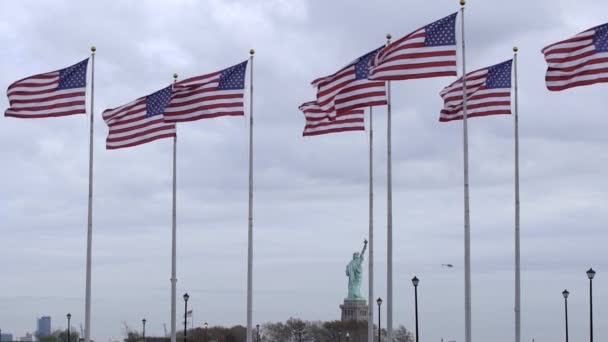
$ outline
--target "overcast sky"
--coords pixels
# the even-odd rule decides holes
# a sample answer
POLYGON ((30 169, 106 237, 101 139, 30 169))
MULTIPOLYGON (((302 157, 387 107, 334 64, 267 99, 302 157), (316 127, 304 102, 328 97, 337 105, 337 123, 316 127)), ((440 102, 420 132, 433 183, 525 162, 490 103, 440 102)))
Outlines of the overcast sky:
MULTIPOLYGON (((333 72, 354 58, 384 43, 386 32, 398 37, 458 10, 458 0, 222 1, 98 1, 1 1, 0 6, 0 88, 18 79, 68 66, 87 57, 90 45, 96 45, 95 146, 92 337, 99 342, 122 338, 124 322, 138 330, 145 316, 149 335, 161 335, 170 322, 171 187, 172 140, 166 139, 124 150, 105 151, 106 128, 100 113, 168 85, 175 71, 185 78, 221 69, 246 59, 250 48, 255 48, 255 206, 254 324, 296 317, 308 320, 339 320, 339 306, 348 291, 344 267, 367 235, 368 139, 363 131, 308 138, 301 137, 304 120, 297 106, 315 98, 311 80, 333 72)), ((595 282, 595 341, 608 341, 608 250, 608 210, 608 143, 606 115, 608 85, 600 84, 552 94, 545 89, 542 47, 607 21, 608 2, 599 0, 469 0, 467 10, 467 66, 470 71, 512 58, 512 46, 519 45, 522 233, 522 340, 555 341, 564 339, 562 289, 570 289, 571 340, 588 340, 588 281, 584 271, 593 266, 598 272, 595 282)), ((88 140, 88 120, 85 115, 41 120, 0 119, 0 330, 19 336, 35 330, 35 317, 51 314, 54 328, 66 328, 65 315, 70 311, 75 328, 84 321, 88 140)), ((464 340, 462 140, 461 122, 439 123, 440 91, 453 77, 393 83, 394 271, 394 325, 414 326, 412 276, 419 276, 420 336, 427 341, 464 340), (442 262, 456 265, 451 269, 441 268, 442 262)), ((178 124, 178 296, 188 291, 195 324, 246 324, 247 178, 247 119, 241 116, 178 124)), ((514 254, 513 119, 510 115, 470 119, 473 341, 513 342, 514 254)), ((375 109, 375 205, 376 297, 386 295, 386 106, 375 109)), ((1 97, 0 108, 9 106, 5 96, 1 97)), ((367 278, 362 292, 367 295, 367 278)))

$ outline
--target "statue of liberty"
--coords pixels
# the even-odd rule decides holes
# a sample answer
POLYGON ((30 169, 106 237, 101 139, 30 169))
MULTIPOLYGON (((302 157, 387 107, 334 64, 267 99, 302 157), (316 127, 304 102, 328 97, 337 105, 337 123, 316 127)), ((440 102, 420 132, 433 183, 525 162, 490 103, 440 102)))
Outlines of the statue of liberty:
POLYGON ((364 245, 361 253, 355 252, 352 259, 346 267, 346 275, 349 278, 348 283, 348 295, 346 299, 351 300, 362 300, 365 298, 361 296, 361 290, 360 292, 363 271, 362 268, 362 264, 364 260, 364 255, 367 245, 368 241, 364 239, 364 245))

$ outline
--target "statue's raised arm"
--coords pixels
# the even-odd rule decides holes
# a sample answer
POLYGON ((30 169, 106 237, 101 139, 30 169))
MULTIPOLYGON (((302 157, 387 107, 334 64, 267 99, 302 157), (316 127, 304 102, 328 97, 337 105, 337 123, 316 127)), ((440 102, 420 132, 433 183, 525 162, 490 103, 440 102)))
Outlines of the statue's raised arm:
POLYGON ((363 261, 364 257, 364 254, 366 250, 368 242, 366 238, 364 241, 364 245, 362 250, 360 254, 360 257, 363 261))

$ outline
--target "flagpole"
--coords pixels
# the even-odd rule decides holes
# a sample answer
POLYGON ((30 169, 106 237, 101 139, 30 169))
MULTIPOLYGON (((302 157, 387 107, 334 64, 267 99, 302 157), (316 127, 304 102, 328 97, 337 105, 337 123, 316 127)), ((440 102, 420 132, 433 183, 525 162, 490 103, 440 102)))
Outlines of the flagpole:
MULTIPOLYGON (((391 82, 387 80, 387 333, 388 341, 392 341, 393 305, 393 254, 392 227, 393 223, 392 204, 392 160, 391 115, 391 82)), ((390 43, 391 35, 387 33, 387 45, 390 43)))
POLYGON ((368 284, 368 342, 373 342, 374 334, 373 328, 374 326, 374 314, 373 316, 374 309, 372 305, 374 296, 374 270, 373 266, 374 264, 373 260, 374 254, 373 213, 373 108, 371 105, 369 108, 369 226, 368 239, 369 244, 368 269, 369 269, 368 284))
POLYGON ((249 186, 248 209, 248 258, 247 281, 247 325, 246 342, 252 342, 253 331, 252 312, 252 298, 253 268, 253 59, 255 51, 251 48, 250 53, 250 101, 249 132, 249 186))
POLYGON ((517 57, 518 47, 513 47, 514 56, 513 60, 514 74, 514 128, 515 152, 515 311, 515 342, 521 342, 521 291, 520 260, 520 202, 519 179, 519 140, 518 117, 518 96, 517 63, 517 57))
MULTIPOLYGON (((171 273, 171 342, 176 342, 176 287, 177 278, 176 277, 176 201, 176 153, 177 133, 173 140, 173 159, 172 170, 173 174, 172 189, 172 250, 171 273)), ((174 83, 177 81, 178 76, 177 72, 173 75, 174 83)))
POLYGON ((96 48, 93 46, 90 48, 91 52, 91 89, 90 124, 89 149, 89 177, 88 200, 87 240, 86 278, 85 303, 85 342, 90 342, 91 316, 91 278, 92 256, 92 242, 93 198, 93 145, 94 123, 94 63, 96 48))
POLYGON ((465 0, 460 0, 461 10, 461 23, 462 45, 462 68, 463 90, 463 150, 464 172, 464 221, 465 277, 465 342, 471 342, 472 338, 471 329, 471 269, 470 246, 470 218, 469 195, 469 176, 468 169, 469 165, 468 150, 468 137, 467 114, 467 98, 466 75, 465 34, 464 12, 465 8, 465 0))

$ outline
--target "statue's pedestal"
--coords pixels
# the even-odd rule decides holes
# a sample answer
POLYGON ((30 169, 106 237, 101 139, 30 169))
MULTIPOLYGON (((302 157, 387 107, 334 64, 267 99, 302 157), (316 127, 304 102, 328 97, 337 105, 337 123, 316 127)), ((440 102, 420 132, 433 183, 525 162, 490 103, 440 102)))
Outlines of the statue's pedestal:
POLYGON ((364 299, 356 300, 344 299, 344 304, 340 305, 341 313, 341 321, 367 321, 368 317, 368 305, 364 299))

